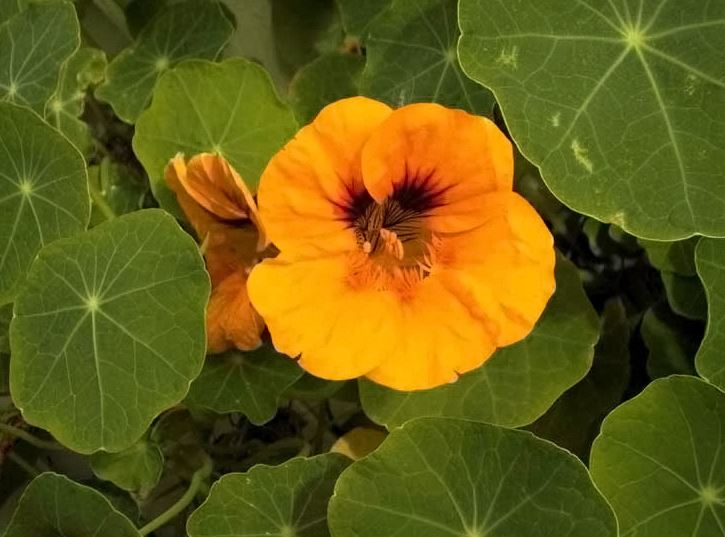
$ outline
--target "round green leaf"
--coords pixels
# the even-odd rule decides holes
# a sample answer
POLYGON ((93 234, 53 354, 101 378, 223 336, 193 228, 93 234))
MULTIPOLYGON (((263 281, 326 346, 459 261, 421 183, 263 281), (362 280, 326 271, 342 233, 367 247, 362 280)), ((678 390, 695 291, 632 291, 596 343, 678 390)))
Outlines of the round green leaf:
POLYGON ((725 393, 695 377, 676 376, 654 381, 638 396, 619 407, 604 420, 601 433, 594 443, 591 456, 591 472, 596 484, 609 500, 618 518, 622 537, 712 537, 725 535, 725 458, 719 456, 724 440, 722 433, 725 428, 725 393))
POLYGON ((697 354, 695 363, 697 371, 700 375, 719 387, 725 389, 725 362, 722 351, 725 341, 725 241, 712 239, 702 239, 696 248, 696 259, 697 271, 704 286, 708 305, 708 323, 704 338, 697 354))
POLYGON ((60 536, 87 537, 140 537, 139 533, 127 517, 116 510, 102 494, 93 489, 74 482, 64 476, 48 472, 37 477, 27 486, 3 537, 56 537, 60 536))
POLYGON ((528 433, 468 421, 436 418, 423 418, 411 422, 392 432, 374 453, 352 464, 340 477, 329 505, 329 524, 333 537, 376 537, 384 535, 439 537, 562 537, 615 537, 617 533, 616 521, 610 508, 593 485, 584 466, 571 454, 528 433))
POLYGON ((326 523, 327 504, 337 478, 350 462, 346 457, 331 453, 306 459, 298 458, 292 459, 279 466, 257 465, 245 473, 227 474, 214 484, 207 499, 190 517, 187 524, 187 530, 190 537, 255 537, 263 535, 287 537, 324 537, 329 535, 326 523))
POLYGON ((182 60, 190 58, 213 59, 220 53, 235 28, 222 11, 219 2, 208 0, 189 0, 174 4, 163 10, 141 32, 134 46, 125 50, 110 63, 106 75, 106 81, 94 92, 98 98, 109 103, 120 118, 129 123, 134 123, 148 104, 157 80, 162 73, 182 60))
POLYGON ((98 452, 91 455, 91 466, 94 473, 98 478, 111 482, 121 489, 138 493, 142 497, 149 493, 158 483, 164 467, 164 461, 162 453, 158 445, 147 440, 141 440, 125 450, 117 453, 98 452))
POLYGON ((81 232, 89 222, 90 206, 85 165, 82 157, 66 138, 49 126, 30 110, 7 103, 0 104, 0 304, 11 301, 23 282, 31 262, 41 247, 57 239, 81 232))
POLYGON ((374 19, 369 28, 369 34, 366 44, 367 63, 361 79, 361 94, 387 102, 393 106, 399 106, 413 102, 434 102, 488 115, 493 108, 493 97, 489 91, 467 79, 460 69, 456 52, 459 31, 456 23, 457 0, 394 0, 390 6, 374 19))
POLYGON ((165 73, 158 82, 151 106, 139 117, 133 142, 134 149, 149 175, 154 193, 162 206, 172 209, 177 207, 175 197, 163 180, 163 171, 169 160, 181 151, 189 156, 202 152, 216 152, 222 154, 241 175, 253 190, 269 160, 294 133, 297 127, 293 114, 278 98, 267 73, 259 66, 247 60, 234 59, 218 64, 201 61, 188 61, 165 73))
POLYGON ((543 414, 562 393, 582 379, 591 367, 595 345, 598 338, 598 319, 584 292, 575 266, 559 255, 556 270, 557 289, 533 331, 525 340, 499 350, 481 367, 462 376, 454 383, 429 390, 413 392, 398 392, 367 381, 360 382, 360 395, 364 410, 371 419, 390 428, 413 418, 423 416, 438 416, 457 417, 514 427, 527 425, 543 414))
POLYGON ((544 180, 557 197, 575 210, 615 224, 640 237, 668 240, 699 234, 725 236, 725 138, 722 127, 725 122, 725 73, 720 67, 725 60, 724 4, 702 6, 688 2, 617 0, 602 2, 583 0, 563 5, 560 0, 481 2, 477 0, 461 0, 459 17, 462 33, 459 49, 461 64, 469 76, 493 90, 512 135, 526 157, 540 167, 544 180))
POLYGON ((295 361, 279 354, 267 346, 263 346, 256 350, 247 352, 233 350, 219 355, 211 355, 207 357, 201 374, 192 384, 185 402, 189 407, 211 410, 218 413, 241 412, 253 423, 260 426, 273 418, 276 413, 280 396, 303 375, 303 371, 295 361))
POLYGON ((27 283, 17 298, 10 336, 13 358, 11 366, 11 389, 14 401, 28 422, 47 429, 60 441, 75 451, 89 453, 97 450, 120 451, 132 445, 143 433, 156 415, 183 399, 191 381, 200 373, 205 349, 205 308, 209 292, 209 283, 202 259, 194 240, 182 231, 172 217, 158 209, 137 212, 106 222, 81 235, 58 241, 44 248, 30 269, 27 283))

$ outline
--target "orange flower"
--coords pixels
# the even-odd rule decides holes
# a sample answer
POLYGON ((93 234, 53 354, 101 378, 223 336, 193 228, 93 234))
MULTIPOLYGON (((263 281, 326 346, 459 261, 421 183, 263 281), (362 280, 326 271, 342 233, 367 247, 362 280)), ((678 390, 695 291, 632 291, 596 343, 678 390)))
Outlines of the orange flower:
POLYGON ((182 155, 177 155, 166 168, 165 176, 167 183, 175 193, 179 204, 200 240, 212 284, 212 290, 207 311, 207 329, 208 353, 218 353, 234 347, 244 350, 252 350, 260 345, 264 322, 251 305, 247 291, 248 272, 257 260, 260 250, 265 246, 262 229, 257 214, 256 204, 242 179, 223 157, 206 153, 194 156, 187 164, 182 155))
POLYGON ((252 303, 265 319, 277 350, 299 358, 300 365, 312 374, 329 379, 348 379, 364 375, 381 384, 401 390, 425 389, 453 381, 460 375, 481 365, 497 348, 521 340, 531 331, 555 288, 553 238, 535 210, 512 189, 513 161, 510 143, 490 120, 433 104, 413 104, 394 111, 382 103, 358 96, 329 105, 271 160, 262 177, 258 197, 261 216, 270 239, 282 251, 276 259, 267 259, 253 269, 248 285, 252 303))

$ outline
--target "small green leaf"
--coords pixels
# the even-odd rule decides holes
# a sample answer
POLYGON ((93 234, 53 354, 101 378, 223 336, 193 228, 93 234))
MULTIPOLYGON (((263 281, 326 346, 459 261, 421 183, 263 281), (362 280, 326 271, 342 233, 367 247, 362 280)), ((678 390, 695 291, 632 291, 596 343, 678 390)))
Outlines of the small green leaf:
POLYGON ((88 223, 90 208, 85 165, 82 157, 66 138, 49 126, 30 110, 7 103, 0 103, 0 275, 0 304, 11 301, 25 279, 30 264, 41 247, 57 239, 81 232, 88 223))
POLYGON ((662 271, 661 276, 665 289, 668 301, 674 312, 689 319, 704 321, 707 319, 707 302, 703 285, 697 276, 682 276, 676 273, 662 271))
POLYGON ((712 239, 702 239, 696 250, 696 259, 697 271, 704 286, 708 304, 708 323, 704 338, 697 354, 695 363, 698 374, 719 387, 725 389, 725 362, 722 351, 725 341, 725 241, 712 239))
POLYGON ((63 1, 31 4, 25 9, 0 25, 0 101, 5 100, 26 106, 42 114, 44 110, 46 102, 56 89, 62 64, 78 49, 80 41, 80 30, 73 3, 63 1))
POLYGON ((187 530, 190 537, 255 537, 262 535, 289 537, 322 537, 329 536, 326 523, 327 504, 337 478, 350 462, 346 457, 332 453, 305 459, 295 458, 275 467, 259 465, 244 473, 227 474, 214 484, 207 499, 190 517, 187 524, 187 530))
POLYGON ((93 201, 90 226, 92 227, 108 219, 135 211, 142 208, 149 193, 149 187, 144 178, 140 178, 129 168, 104 158, 99 165, 89 167, 88 172, 91 197, 93 201))
POLYGON ((164 460, 159 446, 147 440, 140 440, 126 450, 116 453, 98 452, 91 455, 91 466, 94 473, 98 478, 111 482, 118 487, 124 490, 137 493, 142 499, 156 486, 160 479, 164 464, 164 460))
POLYGON ((684 320, 675 316, 665 308, 650 309, 643 316, 641 327, 641 334, 649 353, 647 359, 647 372, 652 379, 680 373, 685 374, 694 374, 694 359, 699 341, 697 334, 688 326, 683 324, 684 320))
POLYGON ((162 206, 179 213, 174 195, 164 183, 163 172, 169 160, 181 151, 189 156, 202 152, 220 152, 240 174, 247 184, 254 190, 268 161, 295 132, 297 125, 292 113, 279 99, 266 72, 256 64, 242 59, 233 59, 218 64, 201 61, 188 61, 164 74, 157 85, 151 106, 139 117, 133 142, 134 149, 149 175, 154 193, 162 206))
POLYGON ((116 510, 102 494, 93 489, 74 482, 64 476, 47 472, 37 477, 27 486, 3 537, 56 537, 60 536, 87 537, 140 537, 139 533, 131 522, 122 514, 116 510))
POLYGON ((329 524, 333 537, 378 537, 384 535, 443 537, 457 536, 466 537, 502 536, 509 537, 616 537, 617 525, 611 509, 595 488, 584 466, 571 454, 528 433, 462 420, 423 417, 393 431, 376 451, 352 465, 340 476, 329 506, 329 524))
POLYGON ((161 74, 181 61, 190 58, 213 59, 219 54, 231 35, 234 29, 217 2, 209 0, 189 0, 171 6, 160 13, 140 34, 134 46, 124 51, 111 62, 106 73, 106 81, 94 92, 98 98, 109 103, 120 118, 129 123, 134 123, 149 103, 155 85, 161 74))
POLYGON ((363 56, 334 52, 319 57, 299 70, 291 82, 289 90, 289 99, 292 107, 300 124, 306 124, 312 121, 319 111, 326 105, 343 98, 358 95, 358 80, 365 63, 363 56))
POLYGON ((670 242, 656 241, 641 239, 639 241, 640 245, 645 249, 648 259, 653 266, 661 271, 665 271, 675 273, 682 276, 696 276, 695 255, 695 249, 701 237, 694 237, 686 240, 670 242))
POLYGON ((346 32, 350 37, 360 39, 365 43, 370 25, 377 15, 390 5, 391 0, 337 0, 341 14, 343 26, 346 32))
POLYGON ((653 381, 640 395, 617 408, 604 421, 601 434, 594 442, 591 457, 591 470, 594 481, 610 502, 618 518, 622 536, 693 537, 725 536, 725 499, 722 494, 725 484, 725 458, 720 456, 725 428, 725 395, 716 388, 694 377, 676 376, 653 381))
POLYGON ((414 102, 434 102, 486 115, 492 113, 493 97, 489 91, 466 78, 459 67, 456 49, 459 33, 457 22, 457 0, 394 0, 391 6, 374 19, 369 28, 369 36, 366 42, 367 63, 361 79, 361 94, 387 102, 395 107, 414 102))
POLYGON ((294 360, 279 354, 266 345, 256 350, 247 352, 233 350, 219 355, 211 355, 207 357, 201 374, 192 384, 185 402, 189 407, 211 410, 218 413, 241 412, 255 425, 261 425, 273 418, 276 413, 280 396, 303 375, 303 371, 294 360))
POLYGON ((689 2, 641 2, 633 0, 581 0, 563 5, 561 0, 517 0, 490 2, 461 0, 459 14, 462 31, 459 54, 464 72, 494 92, 512 136, 525 156, 541 168, 542 176, 555 195, 574 210, 618 226, 639 237, 660 240, 682 239, 697 234, 725 237, 725 146, 714 133, 725 123, 725 73, 720 67, 725 61, 724 5, 699 9, 689 2))
POLYGON ((533 331, 525 340, 499 350, 479 368, 462 376, 454 383, 430 390, 411 392, 398 392, 367 381, 360 381, 360 397, 365 412, 374 421, 391 428, 419 416, 438 416, 457 417, 514 427, 526 425, 537 419, 569 388, 581 380, 591 367, 595 344, 598 338, 598 319, 584 292, 575 265, 559 255, 556 270, 557 289, 533 331))
POLYGON ((622 399, 630 378, 630 356, 629 351, 630 327, 623 304, 620 300, 612 300, 605 305, 601 320, 601 336, 595 350, 593 365, 586 377, 564 393, 544 415, 527 428, 539 437, 550 440, 574 453, 586 462, 589 454, 591 443, 598 432, 600 422, 622 399))
POLYGON ((133 213, 102 224, 81 235, 55 242, 42 250, 30 269, 27 283, 15 301, 15 317, 11 325, 11 389, 14 401, 28 422, 48 430, 61 442, 77 452, 90 453, 99 450, 122 451, 138 440, 156 415, 183 399, 191 381, 201 370, 205 346, 205 307, 209 292, 209 283, 202 259, 194 240, 181 230, 173 218, 159 210, 146 210, 133 213))

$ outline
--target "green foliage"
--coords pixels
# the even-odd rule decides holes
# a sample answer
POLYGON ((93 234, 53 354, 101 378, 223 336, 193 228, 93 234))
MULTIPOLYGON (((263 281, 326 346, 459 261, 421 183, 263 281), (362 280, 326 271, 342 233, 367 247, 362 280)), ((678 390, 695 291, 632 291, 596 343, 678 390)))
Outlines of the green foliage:
POLYGON ((705 336, 696 358, 696 366, 699 374, 721 388, 725 388, 725 368, 722 357, 723 339, 724 335, 721 326, 725 318, 725 302, 723 292, 723 286, 725 282, 725 246, 722 241, 710 239, 704 239, 699 243, 696 253, 696 259, 697 269, 705 288, 707 296, 709 317, 705 336))
POLYGON ((98 478, 109 481, 123 490, 135 492, 142 498, 148 494, 159 482, 164 464, 163 454, 157 444, 145 440, 140 440, 126 450, 117 453, 99 452, 94 453, 91 458, 91 464, 93 471, 98 478))

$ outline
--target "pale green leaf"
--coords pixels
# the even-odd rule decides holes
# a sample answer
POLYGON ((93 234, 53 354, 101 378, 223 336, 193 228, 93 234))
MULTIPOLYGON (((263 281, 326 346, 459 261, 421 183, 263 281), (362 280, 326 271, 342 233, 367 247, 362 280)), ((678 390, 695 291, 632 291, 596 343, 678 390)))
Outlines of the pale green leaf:
POLYGON ((437 416, 458 417, 513 427, 527 425, 537 419, 568 389, 584 377, 591 366, 598 335, 598 319, 584 292, 575 265, 559 255, 556 270, 557 290, 531 334, 521 342, 499 350, 479 368, 460 377, 456 382, 430 390, 411 392, 400 392, 366 381, 360 381, 360 397, 366 414, 375 422, 392 427, 418 416, 437 416))
POLYGON ((272 419, 276 413, 280 398, 285 391, 289 387, 302 376, 303 370, 290 358, 279 354, 266 345, 256 350, 245 352, 234 350, 218 355, 211 355, 207 357, 201 374, 192 384, 185 402, 189 407, 210 410, 219 413, 241 412, 253 423, 260 425, 272 419))
POLYGON ((345 456, 330 453, 306 459, 294 458, 278 466, 257 465, 245 473, 227 474, 214 484, 207 499, 190 517, 187 524, 187 530, 190 537, 256 537, 264 535, 286 537, 329 537, 326 521, 327 504, 338 476, 350 462, 345 456))
POLYGON ((137 493, 141 498, 146 495, 158 484, 164 465, 164 460, 159 446, 154 443, 144 439, 137 442, 127 449, 118 453, 98 452, 91 455, 91 466, 94 473, 98 478, 111 482, 121 489, 137 493))
POLYGON ((201 152, 216 152, 222 154, 240 174, 247 184, 254 190, 268 161, 295 132, 297 125, 292 113, 279 99, 266 72, 256 64, 242 59, 232 59, 218 64, 201 61, 188 61, 169 71, 159 80, 151 106, 139 117, 133 142, 134 149, 149 175, 155 196, 163 207, 173 210, 177 207, 174 195, 164 182, 163 171, 170 159, 180 151, 189 157, 201 152))
POLYGON ((57 239, 81 232, 88 223, 90 208, 85 165, 82 157, 66 138, 49 126, 30 110, 8 103, 0 103, 0 304, 11 301, 23 282, 31 262, 41 247, 57 239))
POLYGON ((32 481, 25 490, 8 527, 3 537, 56 537, 60 536, 75 537, 140 537, 139 533, 131 522, 125 516, 115 509, 103 495, 91 488, 74 482, 64 476, 53 473, 43 473, 32 481))
POLYGON ((210 0, 189 0, 171 6, 160 13, 140 34, 134 46, 124 51, 111 62, 107 69, 105 82, 94 92, 97 97, 109 103, 120 118, 129 123, 134 123, 149 103, 155 85, 161 74, 181 61, 190 58, 213 59, 219 54, 233 32, 233 27, 217 2, 210 0))
POLYGON ((698 274, 704 286, 708 304, 708 322, 704 338, 696 357, 696 369, 700 375, 719 387, 725 389, 725 357, 722 350, 725 345, 725 241, 712 239, 702 239, 696 250, 696 261, 698 274))
POLYGON ((528 433, 462 420, 423 417, 393 431, 376 451, 352 465, 340 476, 329 509, 329 524, 333 537, 423 536, 428 537, 613 537, 617 535, 616 521, 610 508, 592 483, 585 467, 571 454, 528 433))
POLYGON ((46 102, 56 89, 62 65, 78 47, 80 41, 78 20, 72 3, 63 1, 41 4, 33 4, 0 25, 0 101, 4 100, 27 106, 39 113, 43 113, 46 102))
POLYGON ((42 250, 30 269, 27 282, 15 303, 15 316, 11 324, 11 389, 14 401, 28 422, 48 430, 60 441, 75 451, 87 453, 99 450, 122 451, 139 439, 155 416, 183 399, 191 381, 201 370, 205 347, 205 307, 209 292, 209 282, 200 253, 193 239, 183 232, 171 216, 159 210, 146 210, 129 214, 98 226, 82 235, 54 242, 42 250))
POLYGON ((591 456, 591 472, 596 484, 610 502, 619 520, 620 535, 630 537, 712 537, 725 536, 725 499, 722 492, 725 487, 725 459, 719 455, 725 440, 725 393, 695 377, 676 376, 654 381, 640 395, 616 409, 603 422, 601 435, 595 440, 591 456))
POLYGON ((668 1, 612 0, 606 1, 585 0, 563 3, 559 0, 496 0, 488 2, 461 0, 459 16, 462 30, 459 53, 464 72, 494 92, 514 140, 527 158, 540 167, 544 179, 556 196, 576 211, 619 226, 637 236, 668 241, 698 234, 725 236, 725 136, 725 72, 721 68, 725 60, 725 4, 668 1))
POLYGON ((489 91, 471 81, 461 72, 456 52, 456 46, 459 36, 456 0, 394 0, 390 6, 372 21, 369 27, 369 34, 366 44, 367 63, 361 78, 361 94, 387 102, 395 107, 414 102, 434 102, 486 115, 492 113, 493 97, 489 91))

